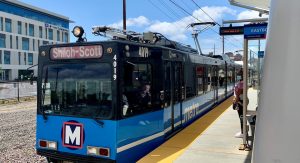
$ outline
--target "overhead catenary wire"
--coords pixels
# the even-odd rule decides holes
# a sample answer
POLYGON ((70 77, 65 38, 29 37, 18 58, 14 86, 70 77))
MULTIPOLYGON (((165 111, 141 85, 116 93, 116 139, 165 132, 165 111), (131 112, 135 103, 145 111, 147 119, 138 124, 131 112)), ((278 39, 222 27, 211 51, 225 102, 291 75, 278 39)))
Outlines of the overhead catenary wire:
MULTIPOLYGON (((170 19, 170 20, 174 22, 174 25, 178 28, 180 28, 180 24, 178 23, 182 20, 177 21, 166 12, 151 0, 148 0, 151 4, 152 5, 156 8, 162 13, 170 19)), ((166 7, 165 8, 168 10, 166 7)), ((173 15, 174 17, 174 14, 173 15)), ((176 15, 175 16, 176 18, 176 15)))
MULTIPOLYGON (((168 0, 171 2, 177 7, 182 10, 187 14, 191 16, 195 19, 199 21, 199 22, 203 22, 197 18, 190 13, 178 4, 172 0, 168 0)), ((241 48, 231 42, 227 39, 229 38, 224 37, 224 41, 225 40, 228 40, 228 41, 228 43, 237 48, 241 48)), ((220 36, 218 32, 211 27, 209 29, 219 36, 220 36)), ((222 40, 223 39, 222 37, 218 37, 222 40)), ((214 20, 213 21, 216 23, 214 20)), ((211 17, 210 15, 209 17, 211 17)), ((241 44, 242 46, 242 43, 241 44)))
MULTIPOLYGON (((181 16, 176 12, 177 11, 171 8, 173 7, 171 7, 163 0, 157 0, 159 4, 160 3, 163 7, 164 5, 164 8, 168 11, 169 11, 170 14, 174 16, 178 19, 178 21, 174 20, 174 23, 177 24, 177 27, 180 27, 180 23, 184 20, 182 20, 182 16, 181 16)), ((167 1, 169 0, 165 0, 167 1)))
MULTIPOLYGON (((197 21, 202 22, 202 21, 190 13, 185 9, 178 4, 172 0, 168 0, 178 8, 181 9, 185 13, 190 16, 197 20, 197 21)), ((161 4, 174 15, 179 17, 179 15, 174 12, 176 11, 172 10, 168 5, 167 7, 167 4, 163 2, 158 0, 159 3, 160 1, 160 5, 161 4)), ((237 48, 241 48, 240 47, 236 45, 231 42, 230 42, 227 37, 226 39, 224 36, 225 41, 226 40, 228 40, 228 42, 230 44, 232 44, 230 45, 237 48)), ((213 31, 213 32, 219 36, 220 36, 218 32, 212 28, 210 27, 209 29, 213 31)), ((218 23, 210 16, 209 16, 215 23, 219 25, 219 23, 218 23)), ((219 39, 222 39, 222 37, 219 37, 219 39)), ((204 11, 207 15, 209 13, 207 13, 204 11)), ((177 22, 173 20, 176 24, 177 22)), ((160 8, 159 10, 162 12, 160 8)), ((157 6, 156 8, 158 8, 157 6)), ((169 17, 168 15, 167 17, 169 17)))
POLYGON ((187 1, 185 0, 181 0, 182 4, 184 4, 184 6, 191 10, 193 10, 190 6, 185 3, 187 1))
POLYGON ((183 16, 181 16, 176 12, 163 0, 157 0, 163 7, 164 5, 164 9, 165 8, 169 11, 174 15, 176 16, 174 17, 178 17, 176 18, 180 20, 182 17, 183 16))
POLYGON ((205 14, 214 22, 219 26, 222 26, 217 22, 205 11, 193 0, 191 0, 201 11, 205 14))
POLYGON ((179 5, 175 2, 172 0, 168 0, 171 2, 177 7, 184 11, 186 14, 192 16, 192 17, 200 22, 203 22, 200 20, 196 17, 191 14, 179 5))
POLYGON ((151 4, 161 12, 171 20, 175 22, 177 21, 169 15, 163 10, 159 7, 153 2, 151 1, 153 0, 148 0, 151 4))

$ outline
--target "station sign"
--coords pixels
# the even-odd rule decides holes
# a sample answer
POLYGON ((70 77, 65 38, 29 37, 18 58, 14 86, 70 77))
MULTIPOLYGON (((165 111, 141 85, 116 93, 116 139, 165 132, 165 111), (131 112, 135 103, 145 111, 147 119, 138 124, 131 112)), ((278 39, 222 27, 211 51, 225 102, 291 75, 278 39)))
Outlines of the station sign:
POLYGON ((65 47, 57 47, 51 48, 50 53, 50 57, 52 60, 65 59, 88 59, 97 58, 101 58, 103 53, 103 50, 101 45, 94 45, 92 46, 83 46, 65 47))
POLYGON ((258 58, 263 58, 264 56, 264 51, 258 51, 258 58))
POLYGON ((244 26, 237 26, 233 27, 220 27, 220 29, 219 34, 222 35, 243 35, 244 33, 244 26))
POLYGON ((261 24, 252 24, 244 25, 244 38, 247 39, 264 39, 266 38, 267 30, 267 23, 263 23, 261 24))

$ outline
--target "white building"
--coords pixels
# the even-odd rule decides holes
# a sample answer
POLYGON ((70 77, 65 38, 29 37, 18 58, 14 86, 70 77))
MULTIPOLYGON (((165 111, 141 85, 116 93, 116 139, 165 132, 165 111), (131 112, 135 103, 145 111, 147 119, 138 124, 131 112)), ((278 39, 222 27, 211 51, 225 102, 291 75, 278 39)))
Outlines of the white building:
POLYGON ((45 44, 52 44, 69 42, 69 25, 70 21, 69 18, 46 10, 42 9, 14 0, 0 0, 0 80, 13 80, 18 78, 25 77, 33 72, 36 77, 37 71, 37 66, 33 67, 32 66, 37 64, 38 60, 38 46, 45 44), (26 70, 30 67, 30 71, 26 70))

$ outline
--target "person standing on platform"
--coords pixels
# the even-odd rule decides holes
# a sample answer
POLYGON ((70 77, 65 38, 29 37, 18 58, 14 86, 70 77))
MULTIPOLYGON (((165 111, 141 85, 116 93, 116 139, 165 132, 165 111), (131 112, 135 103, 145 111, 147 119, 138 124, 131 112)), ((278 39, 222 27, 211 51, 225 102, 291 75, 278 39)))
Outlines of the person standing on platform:
POLYGON ((242 138, 243 136, 243 75, 242 75, 243 73, 241 69, 237 76, 238 81, 239 80, 237 84, 235 85, 234 90, 233 108, 235 110, 237 110, 240 121, 241 131, 236 134, 235 135, 236 138, 242 138))

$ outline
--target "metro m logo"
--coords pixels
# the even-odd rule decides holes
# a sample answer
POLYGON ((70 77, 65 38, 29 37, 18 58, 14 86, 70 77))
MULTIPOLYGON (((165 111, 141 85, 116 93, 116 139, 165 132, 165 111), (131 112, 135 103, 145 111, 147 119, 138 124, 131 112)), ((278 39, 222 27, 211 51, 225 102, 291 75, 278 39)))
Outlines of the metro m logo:
POLYGON ((63 127, 63 132, 62 136, 63 142, 63 146, 74 149, 81 149, 83 144, 83 125, 77 122, 64 122, 63 127))

